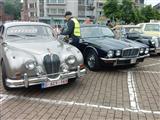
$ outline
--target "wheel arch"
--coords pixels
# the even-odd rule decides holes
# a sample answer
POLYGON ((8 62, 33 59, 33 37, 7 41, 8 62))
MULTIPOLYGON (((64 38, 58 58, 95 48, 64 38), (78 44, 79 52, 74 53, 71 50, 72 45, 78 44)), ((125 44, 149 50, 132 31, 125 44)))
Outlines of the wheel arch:
POLYGON ((91 50, 93 50, 98 56, 98 52, 97 49, 91 46, 87 46, 84 51, 83 53, 84 57, 86 56, 88 51, 91 50))

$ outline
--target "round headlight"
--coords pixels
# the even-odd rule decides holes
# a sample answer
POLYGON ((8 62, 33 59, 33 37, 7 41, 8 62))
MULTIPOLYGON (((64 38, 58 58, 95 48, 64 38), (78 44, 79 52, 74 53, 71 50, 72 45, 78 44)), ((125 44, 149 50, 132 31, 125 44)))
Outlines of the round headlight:
POLYGON ((144 53, 144 48, 141 48, 140 50, 140 54, 144 53))
POLYGON ((31 60, 29 61, 27 61, 25 65, 25 67, 29 70, 33 70, 36 66, 36 62, 31 60))
POLYGON ((71 65, 75 63, 76 61, 76 57, 72 55, 71 55, 66 59, 66 63, 71 65))
POLYGON ((111 50, 109 50, 107 54, 107 57, 111 58, 112 56, 113 58, 114 52, 111 50))
POLYGON ((67 64, 63 63, 61 66, 63 72, 67 72, 69 68, 67 64))
POLYGON ((149 52, 149 48, 146 48, 145 50, 145 54, 148 54, 149 52))
POLYGON ((155 41, 153 40, 151 40, 151 44, 154 45, 155 43, 155 41))
POLYGON ((120 56, 121 55, 121 51, 119 50, 116 51, 116 56, 120 56))
POLYGON ((157 44, 158 46, 157 42, 158 44, 158 38, 154 36, 153 38, 152 36, 151 43, 152 45, 156 45, 158 48, 157 44))

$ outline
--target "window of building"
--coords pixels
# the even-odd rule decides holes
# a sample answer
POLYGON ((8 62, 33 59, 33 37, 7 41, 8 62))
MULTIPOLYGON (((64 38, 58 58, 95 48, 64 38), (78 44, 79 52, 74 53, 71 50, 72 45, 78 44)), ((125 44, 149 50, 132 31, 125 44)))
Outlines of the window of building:
POLYGON ((53 4, 57 3, 57 0, 47 0, 47 3, 53 3, 53 4))
POLYGON ((60 15, 64 15, 65 11, 64 9, 58 9, 58 14, 60 15))
POLYGON ((44 3, 44 0, 39 0, 40 3, 44 3))
POLYGON ((58 3, 64 3, 64 0, 58 0, 58 3))
POLYGON ((34 3, 30 3, 29 6, 29 8, 34 8, 34 3))
POLYGON ((34 12, 30 12, 30 16, 33 17, 34 17, 34 12))
POLYGON ((57 9, 55 8, 51 8, 47 9, 47 11, 48 14, 56 15, 57 13, 57 9))

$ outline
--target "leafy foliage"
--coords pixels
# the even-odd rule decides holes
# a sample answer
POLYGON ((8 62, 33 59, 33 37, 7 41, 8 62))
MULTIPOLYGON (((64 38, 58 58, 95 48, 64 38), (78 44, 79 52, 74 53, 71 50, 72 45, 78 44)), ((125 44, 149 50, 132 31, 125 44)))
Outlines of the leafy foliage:
POLYGON ((151 19, 160 20, 160 12, 151 6, 149 5, 150 6, 141 7, 141 8, 136 6, 132 1, 133 0, 123 0, 122 3, 123 4, 118 4, 118 0, 106 0, 106 1, 103 8, 105 16, 108 18, 110 18, 112 20, 117 20, 126 21, 124 22, 128 24, 130 23, 134 23, 136 24, 142 22, 149 22, 151 19))
POLYGON ((15 20, 21 19, 20 18, 20 14, 22 5, 21 7, 21 5, 20 0, 5 0, 4 5, 4 9, 6 14, 13 16, 15 20))

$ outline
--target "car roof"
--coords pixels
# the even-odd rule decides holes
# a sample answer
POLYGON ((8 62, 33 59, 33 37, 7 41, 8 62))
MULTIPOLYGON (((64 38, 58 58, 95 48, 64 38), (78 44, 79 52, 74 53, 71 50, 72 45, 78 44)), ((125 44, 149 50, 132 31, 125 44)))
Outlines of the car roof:
POLYGON ((117 25, 113 27, 113 29, 122 28, 140 28, 140 26, 136 25, 117 25))
POLYGON ((137 25, 142 24, 160 24, 160 22, 152 22, 148 23, 140 23, 137 25))
POLYGON ((106 27, 108 26, 96 24, 82 24, 79 26, 84 27, 106 27))
POLYGON ((44 23, 38 22, 26 22, 18 21, 16 22, 10 22, 4 23, 5 28, 6 27, 10 27, 20 25, 40 25, 49 26, 49 25, 44 23))

